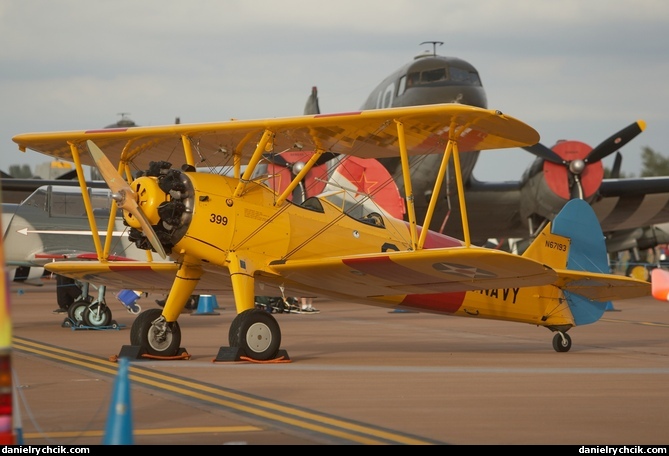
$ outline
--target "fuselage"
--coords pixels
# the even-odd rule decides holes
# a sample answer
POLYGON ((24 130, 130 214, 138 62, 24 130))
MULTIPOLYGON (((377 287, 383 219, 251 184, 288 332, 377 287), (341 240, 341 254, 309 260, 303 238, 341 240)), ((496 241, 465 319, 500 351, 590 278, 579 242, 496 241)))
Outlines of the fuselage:
MULTIPOLYGON (((171 179, 173 188, 159 184, 159 176, 142 176, 131 185, 140 193, 147 195, 143 209, 156 228, 171 258, 180 264, 191 262, 193 266, 215 275, 230 268, 231 262, 243 261, 243 269, 255 277, 256 294, 282 290, 289 295, 324 295, 352 302, 450 315, 509 320, 546 326, 570 326, 573 322, 568 306, 553 306, 559 290, 548 285, 540 294, 553 299, 536 299, 537 288, 479 289, 480 285, 472 285, 471 291, 424 293, 430 288, 428 275, 425 283, 415 289, 417 294, 400 293, 388 295, 386 285, 376 279, 372 270, 356 275, 347 270, 339 275, 329 270, 321 275, 283 273, 275 268, 287 261, 315 261, 314 268, 322 258, 331 259, 350 257, 365 253, 372 255, 395 251, 409 251, 413 249, 409 224, 357 199, 356 195, 343 190, 324 193, 298 204, 286 201, 281 205, 275 205, 278 194, 261 182, 248 182, 240 195, 236 195, 240 179, 214 174, 176 171, 171 179)), ((428 232, 424 249, 463 247, 462 241, 436 232, 428 232)), ((365 271, 365 264, 356 264, 354 270, 365 271)))

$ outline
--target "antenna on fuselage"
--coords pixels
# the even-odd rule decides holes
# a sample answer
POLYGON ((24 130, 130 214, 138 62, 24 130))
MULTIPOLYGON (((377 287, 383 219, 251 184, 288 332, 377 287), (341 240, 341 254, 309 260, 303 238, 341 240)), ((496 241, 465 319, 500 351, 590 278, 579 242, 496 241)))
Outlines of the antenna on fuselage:
POLYGON ((436 56, 436 48, 438 44, 440 46, 444 44, 444 42, 438 41, 426 41, 419 44, 421 45, 428 44, 432 44, 433 48, 433 55, 436 56))

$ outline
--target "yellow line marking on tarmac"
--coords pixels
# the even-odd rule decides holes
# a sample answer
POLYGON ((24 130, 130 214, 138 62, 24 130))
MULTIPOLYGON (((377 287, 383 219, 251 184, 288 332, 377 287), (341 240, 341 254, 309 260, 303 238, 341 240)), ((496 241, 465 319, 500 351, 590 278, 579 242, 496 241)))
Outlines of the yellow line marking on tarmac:
MULTIPOLYGON (((165 435, 188 434, 225 433, 253 432, 264 430, 264 428, 253 426, 214 426, 210 427, 195 427, 173 428, 141 429, 133 429, 133 435, 138 436, 165 435)), ((87 437, 100 437, 104 436, 105 431, 99 430, 90 430, 88 431, 62 431, 38 433, 24 433, 22 437, 31 439, 46 438, 64 438, 87 437)))
MULTIPOLYGON (((341 419, 329 417, 294 407, 274 403, 268 400, 254 398, 238 393, 177 377, 148 370, 136 364, 129 364, 129 379, 134 382, 202 401, 222 406, 251 415, 361 444, 370 445, 389 444, 426 445, 434 444, 434 442, 414 437, 397 434, 391 431, 353 423, 341 419)), ((13 348, 70 364, 76 365, 89 370, 99 371, 115 376, 118 369, 118 363, 14 336, 13 341, 13 348)))

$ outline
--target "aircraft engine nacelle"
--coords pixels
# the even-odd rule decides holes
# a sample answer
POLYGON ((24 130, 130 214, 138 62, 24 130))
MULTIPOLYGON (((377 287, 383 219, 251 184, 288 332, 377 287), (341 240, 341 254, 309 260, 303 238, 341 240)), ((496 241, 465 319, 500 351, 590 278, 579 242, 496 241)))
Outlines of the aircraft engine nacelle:
MULTIPOLYGON (((535 229, 544 220, 552 220, 570 199, 579 198, 591 203, 596 199, 598 190, 603 178, 603 166, 601 162, 596 162, 583 167, 578 176, 570 172, 566 167, 538 158, 531 165, 521 179, 520 208, 519 208, 521 220, 530 228, 535 229), (531 219, 534 226, 529 226, 531 219)), ((575 167, 581 162, 574 159, 575 167)))
MULTIPOLYGON (((184 172, 170 168, 171 164, 167 162, 152 162, 149 169, 130 184, 136 195, 138 205, 152 226, 165 250, 168 254, 174 245, 180 241, 187 231, 192 217, 194 192, 190 180, 184 172)), ((140 230, 141 224, 132 214, 126 211, 124 215, 124 223, 131 227, 129 238, 139 248, 145 250, 152 250, 151 244, 145 234, 140 230)))
POLYGON ((649 227, 637 228, 630 230, 620 231, 606 238, 607 252, 612 253, 634 249, 644 250, 653 248, 663 244, 669 244, 669 234, 657 226, 651 226, 649 227))

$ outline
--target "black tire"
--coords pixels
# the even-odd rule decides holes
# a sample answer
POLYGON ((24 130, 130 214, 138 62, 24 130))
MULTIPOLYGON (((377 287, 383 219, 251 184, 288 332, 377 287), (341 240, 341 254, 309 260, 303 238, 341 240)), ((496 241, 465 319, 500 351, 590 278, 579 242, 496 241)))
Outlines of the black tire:
POLYGON ((81 299, 77 300, 71 304, 68 308, 68 317, 77 325, 83 325, 83 314, 88 307, 91 303, 91 300, 87 298, 88 299, 81 299))
POLYGON ((157 329, 152 323, 161 316, 163 310, 153 308, 145 311, 139 314, 133 323, 130 336, 131 345, 139 346, 141 350, 151 355, 158 356, 174 356, 178 354, 181 342, 181 332, 178 322, 167 323, 167 330, 163 338, 157 334, 157 329))
POLYGON ((231 347, 239 347, 243 355, 255 360, 267 360, 275 358, 279 350, 281 342, 281 335, 280 328, 275 318, 268 312, 258 309, 253 308, 245 311, 236 316, 231 325, 229 333, 229 342, 231 347))
POLYGON ((82 316, 84 325, 94 327, 100 327, 109 326, 112 319, 112 313, 108 306, 98 303, 96 303, 89 306, 83 311, 82 316))
POLYGON ((562 333, 562 336, 560 333, 556 333, 553 339, 553 347, 556 352, 568 352, 570 349, 572 344, 571 337, 566 333, 562 333))
POLYGON ((229 328, 228 342, 230 347, 235 347, 239 346, 238 337, 239 332, 242 319, 241 316, 243 314, 238 314, 233 320, 229 328))

